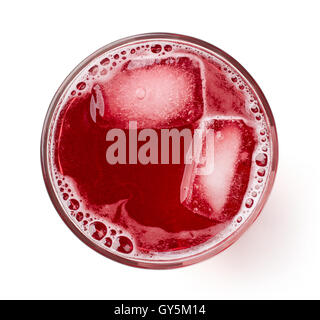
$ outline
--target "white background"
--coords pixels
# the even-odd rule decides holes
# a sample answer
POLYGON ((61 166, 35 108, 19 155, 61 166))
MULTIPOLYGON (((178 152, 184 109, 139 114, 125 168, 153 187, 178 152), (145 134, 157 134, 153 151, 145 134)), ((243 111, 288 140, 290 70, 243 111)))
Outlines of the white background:
POLYGON ((186 1, 163 0, 155 1, 93 1, 2 1, 0 5, 0 86, 1 90, 0 161, 1 174, 0 271, 0 298, 42 299, 53 298, 125 299, 162 298, 175 299, 320 298, 320 191, 319 185, 320 89, 319 1, 186 1), (256 79, 269 101, 277 123, 280 147, 280 159, 278 173, 272 194, 260 217, 238 242, 217 256, 194 266, 176 270, 158 271, 131 268, 111 261, 91 250, 75 237, 64 224, 53 208, 44 186, 40 165, 40 136, 43 122, 49 103, 57 88, 71 70, 83 59, 100 47, 110 42, 129 35, 157 31, 180 33, 200 38, 221 48, 237 59, 256 79))

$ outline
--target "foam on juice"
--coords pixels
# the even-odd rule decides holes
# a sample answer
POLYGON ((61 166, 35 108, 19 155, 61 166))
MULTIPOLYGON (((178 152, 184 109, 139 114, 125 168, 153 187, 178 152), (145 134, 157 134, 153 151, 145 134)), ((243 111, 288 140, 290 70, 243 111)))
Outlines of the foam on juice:
POLYGON ((251 88, 237 71, 218 57, 197 47, 180 43, 164 41, 151 41, 131 44, 106 52, 87 65, 68 87, 59 104, 51 127, 49 159, 57 194, 66 211, 79 229, 98 245, 118 254, 144 259, 171 259, 202 251, 225 238, 243 223, 248 218, 258 202, 264 188, 270 169, 270 152, 269 125, 263 109, 251 88), (134 172, 125 166, 106 169, 100 166, 102 162, 105 166, 105 138, 106 128, 115 127, 128 130, 128 121, 136 120, 139 128, 189 128, 193 130, 207 117, 224 124, 238 123, 215 130, 215 172, 208 176, 194 177, 193 194, 186 195, 180 204, 179 194, 185 166, 158 166, 156 172, 146 166, 137 165, 134 172), (245 165, 241 170, 249 170, 248 178, 235 211, 228 215, 222 215, 223 208, 237 191, 237 169, 242 160, 245 165), (241 152, 242 132, 236 126, 240 124, 253 132, 252 155, 241 152), (154 189, 158 192, 159 201, 144 199, 144 193, 154 189), (135 184, 135 174, 141 172, 144 177, 149 169, 151 181, 142 180, 135 184), (91 149, 80 139, 86 139, 93 145, 91 149), (170 204, 169 198, 176 196, 170 190, 177 190, 177 196, 170 204), (90 155, 90 150, 100 150, 101 154, 90 155), (128 179, 119 183, 119 175, 128 179), (154 187, 159 181, 164 187, 154 187), (168 201, 167 209, 163 202, 168 201), (156 205, 162 206, 160 211, 156 205))

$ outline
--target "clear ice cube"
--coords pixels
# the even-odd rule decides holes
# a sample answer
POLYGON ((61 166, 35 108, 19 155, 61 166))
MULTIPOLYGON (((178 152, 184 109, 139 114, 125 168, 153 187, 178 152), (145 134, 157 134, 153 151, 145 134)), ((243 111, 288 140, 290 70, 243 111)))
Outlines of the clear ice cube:
POLYGON ((180 126, 193 122, 201 117, 203 113, 203 100, 201 70, 199 62, 191 57, 181 56, 158 59, 136 59, 128 61, 116 75, 103 85, 103 89, 105 98, 105 118, 121 127, 127 128, 129 121, 137 121, 139 128, 156 128, 180 126))
MULTIPOLYGON (((243 155, 240 155, 242 144, 242 132, 239 125, 239 121, 222 120, 212 119, 211 121, 203 120, 200 124, 200 132, 204 133, 209 128, 214 130, 214 135, 207 135, 205 144, 197 142, 200 147, 194 147, 195 151, 192 156, 192 160, 190 164, 186 164, 180 190, 180 200, 182 204, 195 213, 217 221, 224 222, 229 216, 224 210, 230 196, 231 188, 234 182, 238 160, 243 155), (200 158, 205 154, 205 159, 200 158), (203 167, 208 168, 203 171, 203 167), (203 152, 204 147, 207 151, 203 152)), ((195 145, 197 143, 194 138, 195 145)), ((242 199, 239 199, 240 203, 242 199)))

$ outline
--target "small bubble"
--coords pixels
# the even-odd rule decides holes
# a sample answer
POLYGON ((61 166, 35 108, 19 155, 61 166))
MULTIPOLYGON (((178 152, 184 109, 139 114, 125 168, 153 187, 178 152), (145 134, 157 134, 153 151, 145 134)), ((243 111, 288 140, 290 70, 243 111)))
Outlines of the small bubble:
POLYGON ((256 157, 255 161, 258 166, 265 167, 267 165, 268 159, 267 154, 263 153, 259 153, 256 157))
POLYGON ((255 106, 251 108, 251 110, 253 113, 257 113, 259 111, 258 107, 255 106))
POLYGON ((257 173, 258 175, 262 177, 265 175, 265 169, 261 168, 257 171, 257 173))
POLYGON ((154 53, 160 53, 162 49, 161 45, 157 44, 151 47, 151 51, 154 53))
POLYGON ((115 58, 116 60, 119 59, 119 54, 115 54, 114 56, 114 60, 115 58))
POLYGON ((112 236, 116 235, 117 231, 116 233, 116 230, 112 229, 111 228, 110 233, 112 236))
POLYGON ((106 237, 105 240, 104 244, 106 245, 104 246, 111 247, 112 245, 112 239, 110 237, 106 237))
POLYGON ((95 65, 89 69, 89 73, 94 76, 98 73, 98 67, 99 66, 95 65))
POLYGON ((85 82, 81 82, 76 85, 76 86, 78 90, 84 90, 86 86, 86 83, 85 82))
POLYGON ((121 51, 121 54, 124 55, 126 54, 126 51, 121 51))
POLYGON ((70 197, 69 196, 67 193, 62 193, 64 194, 62 196, 64 200, 66 200, 70 197))
POLYGON ((107 227, 102 222, 96 221, 91 224, 90 223, 89 230, 91 237, 97 240, 101 240, 107 233, 107 227))
POLYGON ((237 82, 237 77, 234 77, 230 79, 234 82, 237 82))
POLYGON ((254 200, 253 202, 253 199, 250 198, 246 200, 245 205, 247 208, 251 208, 253 204, 254 200))
POLYGON ((133 54, 137 51, 135 49, 131 49, 130 53, 133 54))
POLYGON ((62 182, 63 181, 59 180, 57 182, 59 187, 62 183, 62 182))
POLYGON ((76 220, 80 222, 81 221, 82 221, 84 216, 82 212, 78 212, 76 216, 76 220))
POLYGON ((71 93, 72 97, 73 96, 77 93, 76 92, 74 89, 71 93))
POLYGON ((172 46, 170 45, 165 45, 164 48, 165 51, 170 52, 172 50, 172 46))
POLYGON ((242 221, 242 217, 240 217, 242 216, 238 217, 236 221, 238 222, 236 223, 240 223, 242 221))
POLYGON ((110 59, 108 58, 104 58, 104 59, 100 61, 100 64, 104 66, 109 64, 110 63, 110 59))
POLYGON ((133 248, 133 244, 131 240, 127 237, 123 236, 120 236, 116 239, 115 248, 118 252, 125 253, 127 254, 132 252, 133 248))
POLYGON ((71 210, 78 210, 80 206, 79 202, 75 199, 70 199, 68 203, 68 208, 71 210))

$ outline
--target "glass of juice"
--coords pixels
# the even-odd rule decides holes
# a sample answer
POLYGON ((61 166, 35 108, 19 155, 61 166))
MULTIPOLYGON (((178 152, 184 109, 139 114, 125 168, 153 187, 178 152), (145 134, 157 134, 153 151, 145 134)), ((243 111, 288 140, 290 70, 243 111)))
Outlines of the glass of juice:
POLYGON ((76 236, 93 249, 111 259, 131 266, 160 269, 186 266, 215 255, 231 245, 256 219, 269 196, 275 177, 278 159, 278 144, 274 119, 267 101, 258 85, 245 69, 233 58, 218 48, 201 40, 177 34, 155 33, 129 37, 109 44, 92 54, 76 67, 60 86, 51 103, 44 124, 41 143, 42 170, 49 195, 59 215, 76 236))

